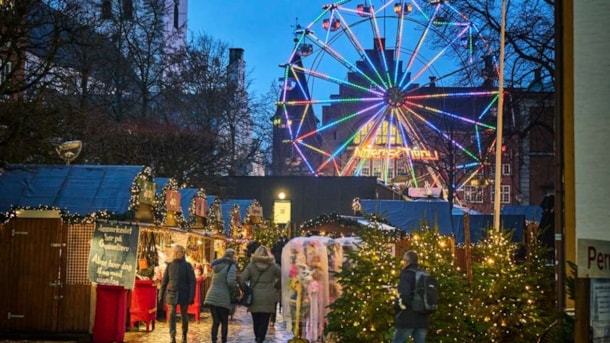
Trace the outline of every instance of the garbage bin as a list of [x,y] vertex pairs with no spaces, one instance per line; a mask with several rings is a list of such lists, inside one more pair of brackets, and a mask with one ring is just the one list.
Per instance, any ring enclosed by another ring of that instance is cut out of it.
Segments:
[[134,329],[134,322],[139,322],[141,321],[146,323],[146,331],[151,330],[150,326],[152,323],[152,331],[155,327],[155,321],[157,314],[157,286],[150,280],[136,280],[134,288],[131,293],[130,314],[130,328]]
[[97,285],[96,290],[96,307],[92,341],[94,343],[114,343],[123,342],[125,334],[126,324],[126,300],[127,290],[121,286]]

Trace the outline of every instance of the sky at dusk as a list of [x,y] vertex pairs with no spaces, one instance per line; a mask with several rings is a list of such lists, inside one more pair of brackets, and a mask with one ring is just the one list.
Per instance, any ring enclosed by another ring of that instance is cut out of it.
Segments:
[[188,0],[188,31],[197,34],[206,34],[226,43],[232,48],[244,48],[244,57],[249,78],[253,83],[251,91],[256,94],[266,93],[270,88],[272,82],[282,77],[283,69],[278,66],[287,62],[293,47],[293,32],[297,19],[300,25],[305,26],[314,21],[316,17],[322,13],[322,5],[334,2],[326,0],[233,0],[229,1],[209,0]]

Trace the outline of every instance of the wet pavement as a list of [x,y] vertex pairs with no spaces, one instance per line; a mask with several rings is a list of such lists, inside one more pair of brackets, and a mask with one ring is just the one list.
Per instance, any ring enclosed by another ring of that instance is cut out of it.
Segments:
[[[134,329],[126,328],[123,343],[170,343],[168,323],[161,314],[155,322],[155,328],[149,327],[149,331],[146,331],[146,325],[144,322],[134,325]],[[254,339],[251,315],[244,306],[238,306],[235,313],[229,320],[228,343],[254,343]],[[187,340],[188,343],[211,343],[211,331],[212,319],[207,309],[203,309],[201,315],[199,323],[194,320],[194,316],[190,314],[189,329]],[[287,331],[281,312],[277,312],[276,321],[273,326],[269,327],[264,343],[285,343],[295,336],[291,332]],[[0,343],[74,343],[91,342],[91,337],[84,339],[67,339],[53,338],[45,339],[34,339],[30,337],[26,339],[10,339],[0,338]],[[177,326],[177,342],[181,342],[181,326],[180,319],[178,319]]]
[[[254,343],[254,337],[251,316],[243,306],[238,306],[234,315],[229,320],[228,343]],[[132,331],[128,329],[125,334],[124,343],[159,343],[170,342],[168,325],[164,318],[156,321],[154,330],[146,332],[146,325],[143,323]],[[203,311],[198,324],[191,315],[189,325],[189,330],[187,338],[188,343],[211,343],[211,329],[212,319],[209,312]],[[275,325],[269,327],[264,343],[286,343],[289,339],[293,338],[293,334],[285,329],[285,325],[281,313],[277,313]],[[177,342],[181,342],[181,325],[178,319],[177,326]]]

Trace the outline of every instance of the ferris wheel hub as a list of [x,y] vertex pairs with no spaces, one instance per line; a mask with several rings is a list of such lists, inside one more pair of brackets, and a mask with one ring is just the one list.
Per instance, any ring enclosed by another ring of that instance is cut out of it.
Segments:
[[390,87],[386,92],[384,98],[385,102],[390,106],[396,108],[402,107],[404,105],[405,101],[405,95],[401,89],[397,87]]

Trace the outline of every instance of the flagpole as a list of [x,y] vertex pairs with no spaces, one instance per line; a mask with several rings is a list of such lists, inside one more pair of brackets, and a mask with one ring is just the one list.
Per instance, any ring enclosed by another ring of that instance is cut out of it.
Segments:
[[497,120],[496,135],[497,133],[496,144],[495,172],[494,187],[494,224],[493,228],[497,231],[500,231],[501,188],[502,155],[503,127],[504,81],[505,30],[506,24],[506,0],[502,0],[501,17],[500,46],[498,90],[498,101]]

